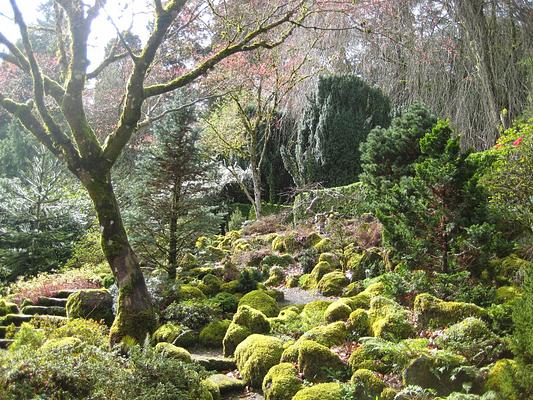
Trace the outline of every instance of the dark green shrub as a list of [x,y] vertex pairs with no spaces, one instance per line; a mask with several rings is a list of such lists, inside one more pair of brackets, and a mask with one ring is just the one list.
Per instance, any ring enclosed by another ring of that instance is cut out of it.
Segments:
[[168,321],[176,322],[193,330],[198,330],[217,318],[221,310],[208,302],[201,302],[192,300],[194,301],[187,301],[179,303],[173,302],[163,311],[163,318]]

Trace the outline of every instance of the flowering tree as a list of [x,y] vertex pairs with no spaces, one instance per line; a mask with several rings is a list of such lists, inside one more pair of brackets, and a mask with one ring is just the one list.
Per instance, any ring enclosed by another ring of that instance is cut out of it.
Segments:
[[[138,52],[121,39],[126,48],[126,53],[110,52],[99,66],[89,71],[88,54],[88,40],[93,22],[105,4],[105,0],[86,2],[79,0],[56,0],[58,14],[64,17],[63,23],[56,24],[55,35],[59,57],[55,76],[46,73],[35,53],[26,22],[15,0],[10,0],[15,22],[19,29],[21,40],[18,46],[0,32],[0,43],[9,50],[1,55],[4,60],[16,66],[32,80],[31,100],[23,102],[11,93],[0,92],[0,105],[19,120],[44,146],[66,165],[86,189],[95,207],[102,233],[102,248],[116,278],[119,289],[117,313],[111,332],[111,343],[117,342],[127,335],[141,342],[157,325],[156,315],[136,256],[129,243],[111,181],[111,169],[143,119],[143,107],[147,101],[191,84],[223,60],[237,53],[251,51],[261,48],[270,49],[279,46],[309,14],[317,11],[318,2],[310,0],[294,0],[259,2],[251,0],[220,4],[208,1],[201,16],[194,5],[207,3],[183,0],[153,1],[154,14],[150,36]],[[226,25],[224,40],[196,64],[166,79],[152,80],[151,75],[159,50],[172,26],[186,27],[191,21],[203,16],[206,24]],[[88,80],[95,78],[110,65],[125,57],[129,57],[134,65],[123,89],[121,111],[113,127],[103,140],[98,138],[94,124],[88,119],[85,95]]]

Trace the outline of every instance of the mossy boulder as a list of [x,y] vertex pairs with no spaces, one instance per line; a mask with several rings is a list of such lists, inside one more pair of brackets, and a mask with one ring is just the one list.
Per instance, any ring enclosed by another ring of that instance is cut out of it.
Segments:
[[289,233],[290,234],[280,235],[276,236],[272,241],[272,250],[282,253],[292,253],[297,249],[299,245],[296,240],[294,235]]
[[402,308],[399,304],[390,299],[380,296],[376,296],[371,300],[369,312],[370,325],[373,336],[382,338],[393,341],[397,341],[408,338],[414,335],[415,331],[414,327],[409,321],[409,315],[407,311]]
[[14,303],[9,302],[3,299],[0,299],[0,317],[10,314],[16,314],[20,311],[19,310],[18,306]]
[[201,331],[199,335],[199,340],[200,344],[206,347],[213,348],[217,348],[222,347],[222,342],[227,331],[231,323],[230,319],[212,322],[205,326]]
[[314,245],[312,247],[320,253],[330,252],[330,251],[334,250],[334,246],[332,240],[329,238],[324,238]]
[[228,328],[223,339],[223,353],[225,357],[229,357],[233,355],[235,350],[239,343],[245,340],[248,336],[252,335],[252,331],[248,328],[244,326],[232,322]]
[[275,299],[270,296],[263,290],[253,290],[242,297],[239,302],[239,307],[245,305],[253,308],[262,312],[268,317],[273,317],[277,316],[279,312],[279,308]]
[[343,321],[347,320],[349,316],[352,311],[350,307],[342,302],[336,301],[329,305],[324,314],[324,317],[327,322],[330,323],[338,321]]
[[502,399],[511,400],[519,400],[522,398],[522,394],[519,389],[519,377],[517,376],[518,366],[514,360],[506,359],[500,359],[489,370],[485,386],[486,389],[495,391]]
[[364,287],[361,281],[354,281],[356,282],[349,283],[343,290],[342,296],[349,297],[355,296],[360,293],[364,290]]
[[317,286],[319,292],[326,296],[333,296],[340,295],[345,287],[349,282],[345,275],[340,271],[334,271],[324,275],[319,282]]
[[219,387],[213,382],[207,379],[205,379],[200,382],[201,395],[200,393],[200,399],[204,400],[221,400],[221,396]]
[[346,326],[349,333],[353,338],[358,338],[370,335],[371,331],[370,319],[367,311],[363,309],[357,309],[350,313]]
[[264,379],[269,370],[280,361],[283,350],[283,342],[279,339],[269,336],[253,334],[240,343],[235,350],[235,360],[239,371],[244,381],[254,388],[261,388]]
[[385,387],[387,388],[384,388],[379,397],[379,400],[394,400],[397,394],[398,394],[398,390],[390,387]]
[[329,252],[324,252],[326,253],[321,253],[319,256],[318,262],[322,262],[323,261],[327,262],[331,265],[336,268],[340,268],[340,263],[337,256],[333,253]]
[[198,287],[186,284],[187,285],[181,285],[178,291],[178,298],[180,301],[193,300],[203,300],[207,299],[207,296]]
[[348,332],[344,322],[340,321],[323,326],[318,326],[309,330],[303,334],[301,338],[315,341],[327,347],[330,347],[336,345],[340,345],[346,341],[348,334]]
[[379,296],[385,292],[385,285],[381,282],[375,282],[366,287],[363,291],[350,298],[355,302],[357,308],[362,308],[367,309],[370,307],[370,303],[373,297]]
[[440,328],[445,327],[458,322],[468,317],[473,317],[484,318],[488,315],[486,310],[472,303],[454,302],[450,302],[444,301],[426,293],[417,295],[414,302],[414,310],[418,323],[423,327]]
[[463,356],[468,359],[471,364],[480,366],[485,365],[494,361],[502,355],[505,350],[504,342],[490,330],[485,322],[477,318],[470,317],[449,327],[443,331],[443,335],[436,338],[436,344],[441,348]]
[[354,393],[356,400],[374,400],[375,398],[379,398],[383,390],[386,386],[384,382],[373,372],[367,369],[358,369],[353,374],[350,381],[353,386],[355,391]]
[[285,279],[285,275],[284,271],[281,267],[277,266],[275,266],[270,269],[269,273],[269,277],[264,283],[265,286],[278,286],[283,283]]
[[304,240],[303,245],[306,249],[314,246],[322,240],[322,237],[316,232],[311,232]]
[[92,319],[98,321],[103,321],[110,327],[114,320],[113,309],[113,299],[110,293],[105,289],[84,289],[73,293],[69,296],[66,305],[66,310],[68,318],[74,319],[77,318]]
[[224,395],[230,393],[237,392],[241,392],[245,388],[246,384],[242,380],[222,374],[213,374],[206,379],[218,387],[220,395]]
[[444,356],[422,356],[413,360],[403,372],[403,381],[404,385],[415,385],[423,388],[436,390],[437,394],[444,396],[456,391],[461,391],[465,385],[472,386],[478,385],[477,381],[479,377],[476,370],[471,368],[463,368],[457,372],[457,368],[463,365],[465,361],[464,357],[458,356],[449,353]]
[[273,254],[267,256],[263,258],[260,264],[262,266],[269,266],[267,267],[277,266],[285,268],[294,263],[294,259],[293,258],[290,254],[286,254],[280,255]]
[[508,302],[513,300],[521,295],[521,291],[517,288],[513,286],[503,286],[496,289],[496,298],[498,302],[503,303]]
[[308,387],[306,387],[296,393],[292,400],[338,400],[342,398],[343,394],[342,385],[337,382],[332,382],[330,383],[323,383]]
[[322,261],[317,263],[311,272],[306,280],[304,285],[302,287],[309,289],[311,288],[315,288],[323,277],[325,274],[335,271],[335,267],[330,264],[330,263],[326,261]]
[[176,346],[170,343],[164,342],[156,343],[155,350],[165,356],[171,358],[176,359],[183,362],[190,363],[192,362],[191,355],[187,350],[181,347]]
[[313,382],[322,382],[328,380],[333,372],[337,374],[346,368],[338,356],[327,347],[311,340],[300,340],[285,350],[282,356],[282,362],[296,362],[300,373],[304,376],[306,380]]
[[178,346],[187,347],[194,345],[197,341],[197,336],[194,331],[176,324],[171,323],[167,323],[160,326],[152,335],[152,341],[155,343],[163,342],[172,343]]
[[297,276],[291,276],[286,279],[286,287],[291,288],[295,288],[299,286],[299,277]]
[[223,282],[219,277],[211,273],[208,273],[210,274],[206,274],[202,279],[202,282],[204,286],[204,288],[203,292],[208,295],[214,295],[219,292],[220,292],[221,286]]
[[292,363],[282,363],[272,367],[268,372],[263,380],[262,389],[266,400],[284,400],[291,399],[303,386],[302,381],[298,376],[298,372]]

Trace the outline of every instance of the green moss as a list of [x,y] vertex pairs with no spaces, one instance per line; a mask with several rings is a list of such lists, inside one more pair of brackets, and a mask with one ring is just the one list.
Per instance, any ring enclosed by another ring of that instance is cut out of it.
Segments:
[[389,387],[385,387],[387,388],[384,388],[379,397],[379,400],[394,400],[398,392],[396,389]]
[[8,314],[14,314],[19,313],[19,311],[18,306],[14,303],[9,302],[3,299],[0,299],[0,317],[4,316]]
[[210,243],[210,241],[208,237],[204,236],[199,236],[201,237],[198,237],[195,243],[195,247],[199,250],[202,250],[206,248]]
[[355,302],[357,308],[364,308],[366,309],[370,307],[370,302],[373,297],[380,295],[385,292],[385,287],[382,282],[377,282],[370,285],[364,290],[355,296],[350,298]]
[[272,241],[272,250],[282,253],[290,253],[295,251],[298,247],[298,243],[295,239],[294,234],[287,234],[285,235],[277,235]]
[[277,266],[285,268],[294,263],[294,261],[293,257],[289,254],[277,255],[273,254],[267,256],[263,258],[260,264],[262,266]]
[[242,326],[249,328],[251,332],[256,333],[268,333],[270,330],[270,325],[268,321],[266,316],[260,311],[248,306],[243,305],[239,307],[233,318],[233,322]]
[[327,347],[330,347],[336,345],[340,345],[346,341],[348,334],[345,324],[341,320],[324,326],[320,326],[313,328],[302,335],[302,339],[306,339],[315,341]]
[[273,317],[277,316],[279,312],[279,308],[275,300],[264,291],[262,290],[253,290],[242,297],[239,302],[239,306],[247,305],[260,311],[269,317]]
[[265,398],[265,400],[283,400],[290,399],[303,387],[301,379],[297,376],[298,370],[290,363],[281,363],[270,368],[263,381],[262,387]]
[[206,397],[206,400],[209,398],[207,394],[208,393],[211,397],[211,399],[216,400],[220,400],[221,398],[220,389],[218,385],[212,381],[208,379],[205,379],[200,382],[201,389],[202,391],[202,395]]
[[214,348],[222,347],[222,342],[227,331],[231,323],[231,320],[223,320],[221,321],[215,321],[210,323],[204,327],[201,331],[199,335],[199,340],[202,345],[207,347]]
[[321,253],[319,256],[318,262],[320,262],[324,261],[337,268],[340,267],[340,264],[337,257],[334,253],[328,252],[324,252],[326,253]]
[[200,264],[196,256],[190,253],[185,253],[179,261],[179,266],[182,270],[187,271],[200,266]]
[[278,266],[275,266],[270,269],[269,276],[269,277],[266,282],[265,280],[264,286],[279,286],[285,279],[285,274],[282,268]]
[[371,300],[369,314],[371,329],[373,336],[382,338],[393,341],[398,341],[412,336],[415,332],[414,328],[409,321],[407,312],[398,304],[392,300],[381,296],[376,296]]
[[172,343],[185,331],[178,325],[170,323],[166,323],[158,328],[152,335],[152,339],[155,343],[164,342]]
[[203,292],[208,295],[214,295],[220,291],[221,286],[223,282],[220,278],[210,273],[209,273],[202,278],[202,282],[205,286],[205,288]]
[[367,369],[358,369],[353,373],[351,380],[351,384],[354,385],[354,394],[358,400],[373,400],[377,397],[379,397],[381,393],[386,386],[384,382],[379,378],[377,377],[375,373]]
[[233,392],[240,392],[245,388],[245,384],[242,380],[231,377],[224,374],[215,374],[208,377],[207,380],[214,384],[218,387],[220,393],[225,394]]
[[514,300],[516,298],[521,295],[521,291],[515,287],[513,286],[503,286],[496,289],[496,299],[501,303],[503,303]]
[[235,351],[235,358],[238,369],[243,379],[254,388],[260,388],[264,379],[270,368],[279,363],[283,350],[283,344],[281,340],[273,337],[257,334],[253,334],[238,345]]
[[304,288],[315,288],[318,284],[322,278],[326,274],[334,271],[335,269],[331,264],[325,261],[321,261],[316,264],[308,278],[305,283]]
[[228,328],[223,339],[223,352],[224,356],[229,357],[233,355],[235,350],[239,343],[245,340],[248,336],[252,335],[251,330],[246,327],[232,322]]
[[486,389],[494,391],[500,395],[502,399],[511,400],[519,400],[523,397],[518,389],[521,385],[517,380],[517,363],[513,360],[503,359],[497,361],[491,368],[489,371],[486,382]]
[[355,296],[363,291],[364,289],[362,282],[358,281],[356,281],[349,284],[344,288],[343,292],[343,296],[350,297]]
[[286,287],[291,288],[295,288],[299,286],[299,277],[295,276],[291,276],[286,279]]
[[313,248],[317,250],[319,253],[323,253],[332,251],[334,249],[333,242],[328,238],[324,238],[314,245]]
[[313,232],[307,236],[304,241],[304,248],[306,248],[306,249],[314,246],[322,240],[322,238],[318,233],[314,232]]
[[358,338],[370,335],[370,319],[366,310],[362,309],[357,309],[350,313],[346,326],[347,325],[348,333],[354,338]]
[[326,274],[322,277],[317,286],[318,290],[325,296],[333,296],[341,294],[343,290],[348,283],[348,279],[346,277],[342,272],[338,271],[334,271]]
[[419,324],[424,327],[441,328],[458,322],[468,317],[477,317],[482,318],[487,316],[486,310],[472,303],[452,302],[447,302],[439,299],[429,294],[425,293],[417,296],[414,302],[414,311]]
[[336,301],[329,305],[325,312],[324,317],[327,322],[330,323],[338,321],[343,321],[347,320],[351,312],[351,308],[345,304],[338,301]]
[[305,388],[296,393],[292,400],[338,400],[342,398],[342,387],[340,383],[336,382],[330,383],[323,383],[308,387]]
[[306,304],[303,308],[301,314],[302,320],[309,326],[316,326],[325,323],[324,315],[325,311],[331,303],[330,301],[318,300]]
[[170,343],[165,342],[161,342],[156,344],[155,349],[158,352],[167,357],[173,358],[183,362],[192,363],[191,354],[187,350],[181,347],[176,346]]
[[239,280],[235,279],[237,280],[230,280],[232,281],[222,283],[220,289],[222,291],[230,293],[234,293],[238,292],[239,286]]
[[497,280],[502,283],[509,283],[515,280],[515,277],[519,274],[523,273],[532,267],[533,263],[530,261],[525,260],[521,258],[515,254],[511,254],[501,260],[498,267],[496,272],[497,276]]
[[66,305],[67,316],[72,319],[78,318],[91,319],[98,321],[104,321],[107,325],[111,325],[113,322],[113,299],[109,292],[105,289],[84,289],[73,293],[68,298]]
[[300,373],[304,376],[306,380],[313,382],[319,382],[328,380],[333,373],[337,374],[345,368],[345,366],[337,355],[330,350],[329,348],[314,341],[302,339],[298,341],[283,352],[282,359],[283,362],[296,362]]
[[308,287],[308,283],[310,276],[310,274],[302,274],[298,279],[298,286],[303,288]]
[[178,297],[180,301],[192,300],[203,300],[207,299],[206,295],[198,288],[194,286],[190,285],[181,285],[179,289],[178,296]]

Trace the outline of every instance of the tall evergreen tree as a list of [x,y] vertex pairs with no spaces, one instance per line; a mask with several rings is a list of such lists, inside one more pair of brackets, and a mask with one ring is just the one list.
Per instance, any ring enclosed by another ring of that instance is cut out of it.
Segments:
[[371,87],[358,77],[350,75],[321,77],[318,83],[316,92],[310,96],[299,125],[296,142],[295,153],[298,177],[294,180],[306,184],[319,182],[328,187],[345,185],[356,181],[360,172],[359,149],[360,143],[364,141],[372,128],[379,126],[387,127],[389,123],[389,117],[390,107],[388,99],[377,89]]

